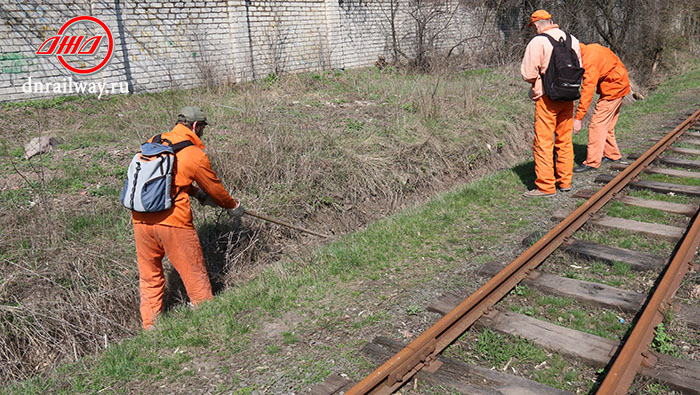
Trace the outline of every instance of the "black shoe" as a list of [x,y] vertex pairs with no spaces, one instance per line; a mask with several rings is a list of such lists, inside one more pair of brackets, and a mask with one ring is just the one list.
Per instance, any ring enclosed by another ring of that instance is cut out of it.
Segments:
[[571,187],[567,188],[565,188],[557,186],[557,190],[558,190],[562,192],[567,192],[571,191]]
[[629,163],[629,162],[622,160],[622,158],[615,160],[613,160],[609,158],[604,156],[601,161],[601,164],[604,164],[609,162],[616,163],[624,165],[628,165]]
[[591,167],[584,164],[582,164],[573,169],[573,172],[577,173],[588,172],[586,171],[596,170],[596,168]]

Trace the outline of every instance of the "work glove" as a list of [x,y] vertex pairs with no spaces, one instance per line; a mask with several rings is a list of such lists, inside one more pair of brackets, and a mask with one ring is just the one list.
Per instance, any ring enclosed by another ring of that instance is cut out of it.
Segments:
[[230,217],[234,219],[240,218],[245,214],[245,210],[241,204],[239,203],[240,204],[236,207],[232,209],[228,209],[227,212]]
[[202,206],[206,206],[217,207],[217,205],[209,195],[202,190],[200,188],[195,194],[194,196],[199,202]]

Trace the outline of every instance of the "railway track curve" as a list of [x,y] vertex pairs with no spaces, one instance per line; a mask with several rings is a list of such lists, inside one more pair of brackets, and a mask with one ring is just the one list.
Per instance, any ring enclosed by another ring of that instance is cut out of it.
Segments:
[[[569,355],[606,368],[605,377],[597,389],[598,394],[626,394],[636,375],[641,374],[661,380],[682,393],[700,393],[700,364],[669,358],[649,350],[657,325],[662,321],[665,312],[674,307],[672,299],[683,278],[693,267],[692,263],[700,240],[700,221],[696,220],[698,207],[673,203],[660,203],[620,195],[624,188],[637,188],[700,196],[700,187],[696,187],[637,180],[641,173],[651,173],[700,178],[697,172],[663,168],[667,165],[689,169],[700,169],[700,161],[676,160],[663,155],[668,152],[677,152],[700,156],[700,150],[672,147],[683,136],[700,137],[698,133],[688,132],[700,122],[700,108],[658,141],[642,155],[630,157],[635,161],[628,165],[615,164],[611,169],[621,171],[615,176],[600,175],[596,181],[606,184],[597,191],[580,191],[576,196],[587,200],[555,226],[513,261],[504,267],[490,266],[494,276],[465,300],[451,299],[432,309],[443,314],[442,318],[407,345],[402,346],[385,339],[374,340],[386,348],[398,350],[368,376],[355,384],[334,375],[313,390],[318,394],[386,394],[395,392],[418,374],[433,374],[441,369],[449,386],[471,393],[489,387],[497,393],[546,393],[548,389],[527,380],[502,380],[485,372],[464,367],[457,373],[448,371],[456,367],[444,367],[439,355],[479,320],[503,321],[509,316],[494,307],[521,282],[553,283],[549,287],[562,287],[563,279],[550,279],[535,269],[559,248],[603,259],[622,259],[642,268],[655,265],[665,265],[650,295],[625,295],[631,305],[619,307],[638,311],[634,325],[621,344],[594,339],[576,334],[572,329],[560,336],[578,337],[585,350],[569,351]],[[620,258],[621,251],[571,239],[574,233],[588,222],[595,222],[602,226],[622,226],[658,237],[668,237],[672,240],[679,240],[672,256],[666,259],[632,251],[625,252],[628,256]],[[686,229],[664,225],[636,224],[596,217],[596,213],[613,199],[627,204],[660,209],[672,213],[685,215],[691,219]],[[700,309],[687,307],[680,314],[689,318],[691,324],[700,328]],[[590,349],[607,351],[607,355],[585,358]],[[601,285],[594,293],[613,292],[620,298],[620,290],[608,290]],[[457,376],[472,374],[474,378],[459,385]],[[563,286],[571,290],[592,286],[572,283]],[[539,330],[552,336],[556,329],[539,327],[535,331]],[[604,306],[606,302],[599,297],[595,303]],[[513,334],[523,335],[514,329]]]

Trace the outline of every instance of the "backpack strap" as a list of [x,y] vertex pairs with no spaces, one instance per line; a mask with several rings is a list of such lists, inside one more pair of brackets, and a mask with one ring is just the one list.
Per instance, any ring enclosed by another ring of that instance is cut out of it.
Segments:
[[166,143],[170,146],[173,147],[173,146],[172,142],[168,139],[162,138],[162,133],[160,133],[154,136],[148,141],[146,142],[151,142],[157,144],[162,144]]
[[162,138],[162,133],[155,135],[151,140],[152,143],[161,144],[166,143],[172,148],[175,153],[189,146],[194,145],[193,141],[188,140],[184,140],[178,143],[174,144],[169,140]]
[[[192,146],[195,144],[191,141],[189,140],[185,140],[171,145],[172,148],[175,153],[187,147]],[[181,192],[187,187],[185,186],[184,186],[180,188],[177,188],[175,195],[172,197],[173,201],[175,200],[180,193]]]
[[157,144],[161,144],[166,143],[170,146],[172,146],[172,144],[170,140],[162,138],[162,133],[159,133],[151,138],[148,142],[154,143]]
[[189,140],[185,140],[175,144],[171,144],[173,151],[177,153],[179,151],[189,146],[191,146],[195,144],[191,141]]
[[542,36],[548,38],[551,44],[555,47],[560,43],[551,36],[545,33],[541,33],[536,36]]
[[564,32],[565,36],[565,40],[561,41],[558,41],[549,35],[545,33],[538,34],[537,36],[543,36],[549,39],[550,43],[554,46],[561,45],[563,44],[566,48],[573,49],[572,44],[572,40],[571,36],[568,32]]
[[565,32],[565,38],[566,36],[565,42],[565,46],[570,49],[573,49],[572,43],[572,39],[569,33]]

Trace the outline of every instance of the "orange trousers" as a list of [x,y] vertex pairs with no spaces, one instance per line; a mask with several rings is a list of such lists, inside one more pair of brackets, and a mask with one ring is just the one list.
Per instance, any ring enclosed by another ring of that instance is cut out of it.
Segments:
[[623,98],[618,98],[611,100],[600,100],[596,103],[595,110],[590,122],[588,130],[587,160],[582,163],[588,166],[597,168],[601,165],[601,161],[603,156],[613,160],[621,159],[621,155],[615,139],[614,129],[618,118]]
[[179,228],[155,224],[135,223],[134,230],[140,280],[140,309],[143,329],[151,329],[157,315],[162,312],[165,283],[162,260],[166,254],[181,278],[191,301],[195,306],[199,303],[212,298],[212,292],[199,239],[195,229],[189,228]]
[[[536,101],[535,112],[535,133],[533,147],[536,179],[535,184],[540,191],[547,193],[556,193],[556,187],[567,188],[571,187],[574,156],[572,138],[574,102],[570,101],[565,102],[552,100],[544,95]],[[556,151],[556,164],[553,158]]]

